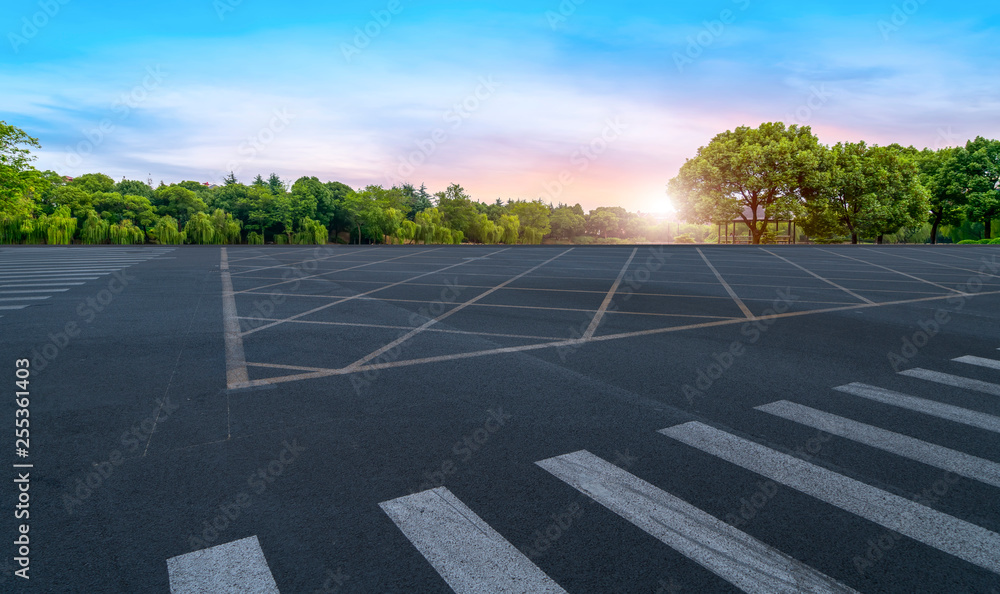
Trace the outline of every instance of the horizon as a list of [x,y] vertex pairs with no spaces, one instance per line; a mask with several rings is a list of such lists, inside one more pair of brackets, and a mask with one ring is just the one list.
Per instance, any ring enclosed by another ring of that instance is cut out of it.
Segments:
[[609,6],[593,2],[486,3],[473,6],[436,2],[413,6],[402,0],[354,3],[348,9],[313,3],[280,12],[238,0],[184,1],[165,7],[110,2],[101,13],[88,13],[75,3],[18,1],[8,10],[0,82],[5,89],[0,118],[41,140],[35,166],[70,176],[99,171],[115,179],[218,182],[232,169],[241,182],[274,172],[288,182],[307,175],[356,187],[410,183],[436,191],[458,182],[478,201],[521,199],[582,205],[586,211],[609,205],[652,214],[670,214],[666,185],[683,163],[721,131],[773,121],[810,126],[823,144],[856,141],[935,148],[960,145],[977,136],[1000,137],[1000,84],[988,69],[975,66],[996,60],[997,5],[981,3],[942,7],[916,1],[876,6],[852,2],[829,8],[739,0],[673,8],[639,1]]

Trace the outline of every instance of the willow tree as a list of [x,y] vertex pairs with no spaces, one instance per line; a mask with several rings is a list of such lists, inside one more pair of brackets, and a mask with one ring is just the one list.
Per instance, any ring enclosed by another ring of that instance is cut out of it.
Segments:
[[771,223],[802,213],[803,203],[814,196],[817,187],[823,184],[822,173],[819,168],[825,150],[808,126],[788,125],[778,122],[763,124],[757,128],[742,127],[719,134],[706,146],[699,148],[695,157],[686,161],[678,175],[669,182],[668,191],[683,218],[691,222],[707,223],[740,220],[748,227],[753,243],[759,244]]
[[184,232],[188,241],[197,244],[213,244],[216,234],[216,230],[212,220],[208,215],[203,212],[196,212],[190,218],[184,226]]
[[71,243],[77,227],[77,219],[70,216],[70,209],[67,207],[61,207],[52,214],[43,216],[39,221],[40,225],[45,230],[47,243],[51,245],[67,245]]
[[497,222],[501,232],[500,242],[510,245],[516,244],[518,242],[520,226],[520,219],[515,215],[502,215]]
[[112,244],[126,245],[145,243],[145,234],[143,230],[136,226],[131,220],[126,219],[109,227],[109,237]]
[[179,231],[178,221],[172,217],[168,215],[160,218],[151,233],[155,238],[157,243],[163,245],[180,245],[184,243],[186,233]]
[[89,211],[83,225],[80,230],[81,239],[83,243],[92,245],[103,244],[109,241],[110,223],[102,218],[96,211]]

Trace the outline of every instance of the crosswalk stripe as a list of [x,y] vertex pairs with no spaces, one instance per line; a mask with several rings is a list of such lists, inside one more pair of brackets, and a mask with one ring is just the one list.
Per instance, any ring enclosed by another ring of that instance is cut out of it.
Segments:
[[382,509],[456,593],[503,592],[542,592],[565,593],[563,589],[456,497],[445,486],[380,503]]
[[586,451],[580,451],[540,461],[536,464],[646,532],[717,575],[747,592],[855,592],[848,587],[707,513]]
[[835,435],[967,477],[1000,488],[1000,464],[941,446],[798,404],[783,400],[754,408],[764,412]]
[[978,526],[792,456],[697,422],[690,422],[659,431],[665,435],[840,508],[937,549],[994,572],[1000,573],[1000,535]]
[[964,356],[953,359],[953,361],[999,370],[1000,370],[1000,360],[986,358],[973,356]]
[[1000,417],[909,395],[861,383],[852,383],[847,385],[836,387],[834,390],[921,413],[994,432],[1000,434]]
[[19,272],[0,272],[0,280],[9,280],[12,278],[22,278],[48,276],[79,276],[84,275],[89,276],[110,274],[118,269],[107,270],[105,269],[78,269],[74,268],[69,270],[54,270],[42,269]]
[[174,557],[167,560],[168,574],[171,594],[278,594],[278,589],[256,536],[243,539]]
[[900,372],[900,374],[955,387],[976,391],[993,395],[1000,396],[1000,385],[988,382],[940,372],[919,368],[914,368]]

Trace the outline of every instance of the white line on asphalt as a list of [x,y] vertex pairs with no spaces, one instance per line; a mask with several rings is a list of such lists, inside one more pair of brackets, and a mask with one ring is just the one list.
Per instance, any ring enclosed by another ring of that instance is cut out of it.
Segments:
[[596,331],[620,284],[638,249],[639,248],[635,247],[620,272],[617,278],[609,290],[597,312],[595,314],[589,326],[582,337],[588,339],[592,337]]
[[241,335],[232,282],[229,270],[227,249],[223,247],[221,251],[220,267],[223,292],[223,310],[227,375],[227,386],[231,388],[236,385],[245,383],[249,381],[245,357],[243,341]]
[[383,510],[454,591],[458,594],[543,592],[564,593],[563,589],[456,497],[445,486],[380,503]]
[[174,557],[167,559],[168,575],[171,594],[280,594],[256,535],[243,539]]
[[497,291],[515,281],[535,271],[574,249],[570,248],[553,257],[536,265],[531,268],[476,296],[458,305],[405,334],[393,341],[376,350],[347,366],[347,370],[357,368],[408,340],[421,332]]
[[68,291],[68,289],[50,288],[48,289],[21,290],[0,291],[0,294],[33,294],[40,293],[63,292]]
[[660,433],[814,497],[932,547],[994,572],[1000,573],[1000,535],[986,529],[800,459],[698,422],[691,422],[661,430]]
[[820,280],[833,286],[862,301],[871,304],[874,302],[840,285],[817,274],[787,259],[764,248],[759,248],[769,254],[782,260],[794,266]]
[[646,532],[746,592],[855,592],[848,587],[718,519],[675,496],[656,487],[586,451],[577,452],[544,460],[536,464]]
[[15,288],[38,287],[51,287],[74,286],[80,286],[86,284],[85,282],[57,282],[53,283],[29,283],[7,284],[0,284],[0,288]]
[[964,356],[953,359],[953,361],[999,370],[1000,370],[1000,360],[985,358],[974,356]]
[[851,440],[988,484],[1000,487],[1000,464],[948,448],[798,404],[783,400],[755,407],[757,410]]
[[922,379],[942,384],[980,392],[998,396],[1000,396],[1000,385],[992,383],[940,372],[919,368],[914,368],[900,372],[901,375]]
[[917,397],[861,383],[853,383],[837,387],[834,390],[894,406],[994,432],[1000,433],[1000,418],[992,415]]
[[29,305],[20,305],[16,306],[0,306],[0,310],[17,310],[26,308]]
[[748,319],[754,319],[755,317],[751,311],[747,307],[708,259],[699,247],[695,249],[701,256],[704,261],[715,275],[717,279]]
[[906,273],[884,266],[863,260],[832,251],[823,249],[819,249],[822,251],[834,254],[841,257],[857,261],[889,271],[921,282],[927,284],[947,290],[960,295],[967,295],[967,294],[952,288]]
[[12,301],[35,300],[42,300],[47,299],[51,297],[50,295],[42,296],[29,296],[25,296],[15,297],[8,297],[0,298],[0,301]]
[[[542,349],[584,345],[593,342],[602,342],[642,336],[648,336],[735,324],[747,324],[743,317],[702,323],[596,336],[586,341],[579,339],[572,339],[511,347],[507,347],[462,353],[370,364],[354,369],[328,369],[324,371],[251,381],[231,388],[248,388],[366,371],[435,363],[463,359],[523,352]],[[764,320],[806,316],[827,313],[944,300],[953,297],[949,295],[936,295],[936,296],[870,304],[853,304],[844,306],[814,310],[805,310],[762,316],[756,319]],[[995,295],[1000,293],[991,291],[977,294],[980,295]]]

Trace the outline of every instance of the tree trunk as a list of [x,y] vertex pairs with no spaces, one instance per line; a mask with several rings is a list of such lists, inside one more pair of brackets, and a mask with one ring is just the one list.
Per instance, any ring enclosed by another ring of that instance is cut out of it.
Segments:
[[852,245],[857,245],[858,243],[858,234],[856,233],[852,233],[851,240]]
[[877,245],[882,245],[883,243],[883,234],[879,234],[877,237],[876,242]]
[[935,245],[937,241],[937,235],[939,226],[943,216],[943,212],[941,213],[935,213],[934,219],[932,223],[931,240],[931,244]]

